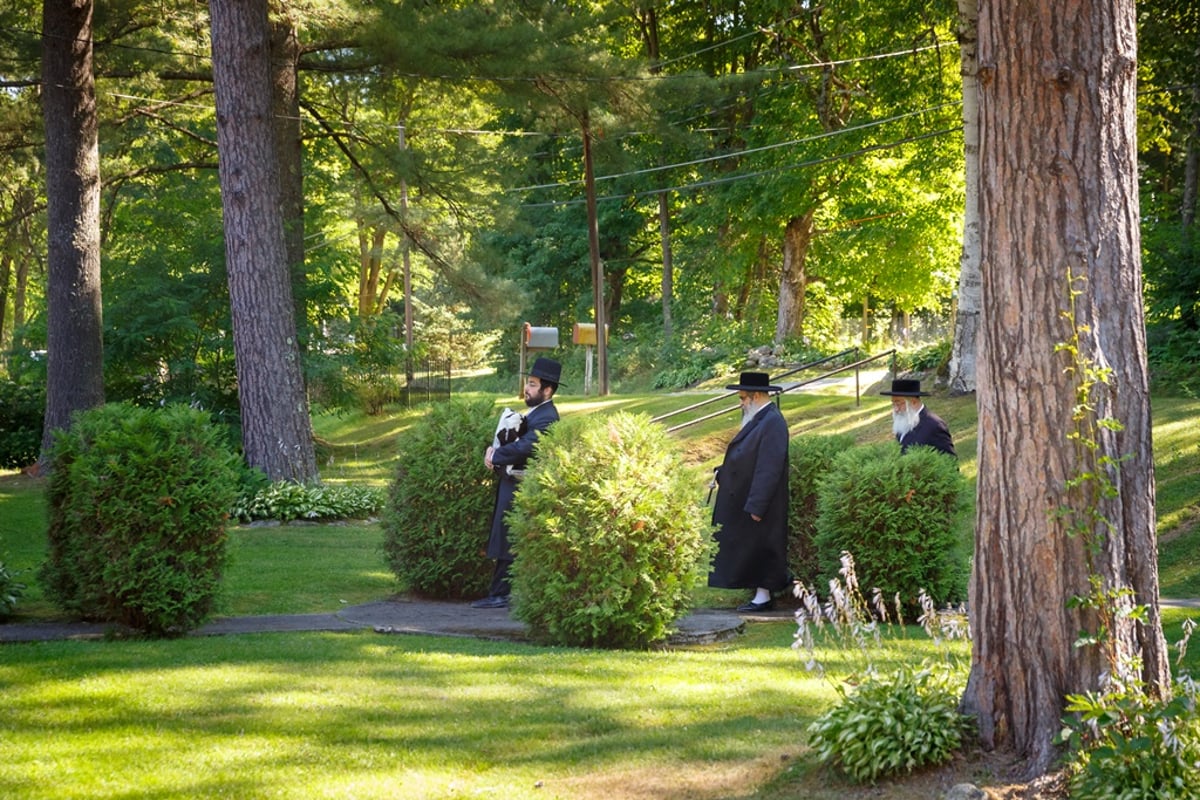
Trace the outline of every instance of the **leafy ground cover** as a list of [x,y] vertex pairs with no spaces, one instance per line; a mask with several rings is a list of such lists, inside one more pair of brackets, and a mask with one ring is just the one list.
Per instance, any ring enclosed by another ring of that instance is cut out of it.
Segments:
[[[0,669],[6,702],[0,706],[0,796],[16,798],[209,797],[601,798],[909,799],[931,798],[960,780],[987,786],[995,797],[1019,797],[1023,787],[1006,783],[1003,756],[973,752],[941,769],[871,787],[854,787],[815,764],[805,744],[804,727],[837,699],[831,683],[806,672],[791,645],[795,625],[786,621],[751,625],[744,637],[719,646],[650,652],[568,650],[509,643],[371,634],[289,634],[190,638],[165,641],[67,641],[3,646]],[[384,565],[376,524],[234,527],[220,614],[329,612],[347,604],[382,599],[400,590]],[[1196,520],[1200,506],[1200,401],[1156,399],[1154,408],[1163,584],[1167,596],[1200,596]],[[420,418],[420,410],[397,410],[383,418],[317,417],[318,434],[330,444],[326,479],[387,483],[394,457],[394,435]],[[888,438],[888,405],[876,396],[814,395],[783,398],[792,433],[843,431],[864,442]],[[33,570],[44,555],[45,516],[40,482],[11,472],[0,477],[0,553],[16,569]],[[965,475],[975,476],[974,398],[934,398],[929,404],[951,423]],[[728,414],[676,434],[696,464],[718,460],[735,419]],[[563,397],[564,414],[634,406],[654,415],[696,400],[682,394],[616,399]],[[916,663],[936,653],[920,633],[890,645],[883,664]],[[57,615],[31,579],[18,620],[51,619]],[[857,667],[836,651],[819,653],[836,677]],[[1168,641],[1178,641],[1185,610],[1165,609]],[[732,596],[705,590],[698,603],[731,606]],[[1192,647],[1181,668],[1200,669],[1200,646]]]

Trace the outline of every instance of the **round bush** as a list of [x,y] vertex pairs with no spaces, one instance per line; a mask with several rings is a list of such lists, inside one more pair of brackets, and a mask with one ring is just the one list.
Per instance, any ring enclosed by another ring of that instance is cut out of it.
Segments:
[[153,410],[112,403],[77,415],[69,432],[57,432],[50,456],[51,472],[47,488],[49,557],[40,573],[48,595],[64,609],[86,618],[121,623],[156,635],[181,634],[201,623],[212,609],[226,557],[226,519],[236,493],[237,458],[203,412],[180,405]]
[[497,415],[490,400],[453,400],[433,405],[427,417],[402,433],[398,440],[398,462],[382,517],[385,558],[396,577],[408,590],[424,596],[455,599],[483,594],[488,587],[492,566],[485,553],[496,497],[496,481],[483,464],[483,453],[492,438]]
[[878,587],[889,600],[897,594],[908,609],[914,611],[922,588],[937,605],[964,598],[968,573],[968,543],[963,512],[967,509],[964,480],[958,472],[955,460],[929,448],[912,448],[902,456],[895,444],[855,447],[837,456],[819,487],[816,541],[820,567],[825,579],[837,577],[842,551],[851,553],[856,563],[859,584],[866,589]]
[[711,567],[713,530],[703,500],[703,478],[684,464],[674,441],[646,416],[621,413],[615,415],[566,417],[539,439],[537,454],[517,494],[509,519],[514,559],[513,574],[514,615],[528,624],[535,636],[561,645],[621,648],[643,647],[665,638],[674,622],[687,611],[690,591]]
[[818,579],[820,569],[815,541],[818,510],[818,485],[828,473],[835,457],[854,446],[853,436],[844,435],[803,435],[792,438],[789,447],[789,521],[788,566],[795,580],[809,585]]

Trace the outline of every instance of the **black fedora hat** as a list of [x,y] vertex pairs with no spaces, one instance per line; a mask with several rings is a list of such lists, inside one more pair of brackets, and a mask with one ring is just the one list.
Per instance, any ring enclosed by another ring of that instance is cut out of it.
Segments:
[[769,384],[770,377],[767,373],[753,372],[741,372],[739,383],[726,386],[726,389],[739,391],[773,393],[774,392],[782,392],[782,387]]
[[892,386],[890,391],[882,391],[880,395],[891,396],[915,397],[922,396],[928,396],[929,392],[921,392],[920,381],[913,379],[897,379],[892,381]]
[[536,377],[545,382],[552,383],[556,385],[562,385],[560,380],[561,372],[561,366],[560,362],[544,357],[538,357],[527,374],[532,377]]

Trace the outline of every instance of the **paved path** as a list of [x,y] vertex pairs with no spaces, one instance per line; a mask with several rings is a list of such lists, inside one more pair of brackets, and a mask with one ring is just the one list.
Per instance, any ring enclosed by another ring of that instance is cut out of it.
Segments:
[[[279,632],[372,630],[385,634],[424,634],[522,641],[530,640],[525,625],[511,617],[507,609],[474,609],[464,602],[439,602],[397,598],[345,608],[337,613],[235,617],[217,619],[188,634],[199,636]],[[746,619],[789,619],[791,612],[777,611],[762,615],[739,615],[731,611],[700,609],[679,620],[676,633],[668,640],[668,644],[698,644],[722,641],[735,637],[743,630]],[[77,622],[0,624],[0,642],[28,642],[73,639],[101,639],[120,632],[114,625]]]
[[[395,598],[346,608],[336,613],[291,615],[272,615],[219,618],[191,632],[189,636],[209,636],[253,633],[373,630],[382,634],[423,634],[517,641],[529,641],[529,634],[524,624],[512,618],[506,609],[474,609],[464,602],[442,602]],[[742,632],[747,621],[791,620],[793,611],[784,609],[756,614],[738,614],[729,610],[697,609],[677,623],[677,632],[667,640],[672,645],[705,644],[732,639]],[[121,633],[115,625],[79,622],[0,623],[0,643],[85,639],[101,639]],[[1160,600],[1161,607],[1200,608],[1200,599],[1164,599]]]

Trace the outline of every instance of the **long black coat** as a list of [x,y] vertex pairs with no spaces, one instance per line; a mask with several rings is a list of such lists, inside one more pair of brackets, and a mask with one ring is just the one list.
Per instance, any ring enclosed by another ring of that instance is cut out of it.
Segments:
[[487,549],[487,556],[494,559],[509,560],[513,558],[509,544],[508,527],[503,515],[511,509],[515,493],[518,487],[518,479],[509,474],[506,467],[511,466],[517,470],[524,469],[540,433],[560,418],[553,401],[547,401],[529,411],[525,418],[526,430],[521,436],[511,443],[500,446],[493,451],[492,462],[499,477],[499,483],[494,514]]
[[929,446],[949,455],[957,457],[951,435],[945,422],[938,416],[923,406],[920,411],[918,424],[908,433],[902,437],[897,437],[903,454],[909,447],[921,445]]
[[[718,488],[712,521],[721,527],[716,534],[718,550],[708,582],[709,586],[723,588],[763,588],[777,591],[786,587],[790,581],[787,559],[788,524],[788,448],[789,434],[787,424],[778,408],[772,403],[760,411],[730,442],[717,474]],[[757,522],[750,518],[752,514],[763,518]]]

